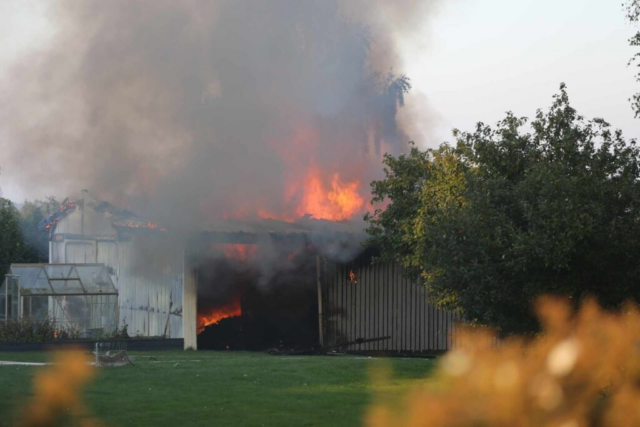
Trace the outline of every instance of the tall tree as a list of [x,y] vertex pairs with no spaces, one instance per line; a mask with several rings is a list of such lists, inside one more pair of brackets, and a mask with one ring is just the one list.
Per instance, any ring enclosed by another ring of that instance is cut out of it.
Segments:
[[0,197],[0,280],[4,280],[4,276],[8,271],[11,263],[20,262],[25,261],[25,256],[28,250],[21,230],[19,213],[13,203],[7,199]]
[[[636,24],[640,22],[640,0],[630,0],[626,5],[627,18],[630,22]],[[635,112],[636,117],[640,117],[640,92],[631,97],[632,106]],[[640,30],[629,40],[631,46],[636,47],[640,47]],[[630,65],[634,64],[640,68],[640,51],[634,55],[630,61]],[[640,83],[640,71],[636,76],[636,81]]]
[[53,197],[49,197],[43,200],[25,201],[20,210],[20,218],[21,228],[28,248],[25,257],[28,258],[28,262],[48,262],[49,256],[49,238],[48,233],[42,231],[39,227],[41,221],[60,209],[60,202]]
[[563,84],[548,112],[539,111],[532,122],[510,114],[493,128],[482,123],[471,133],[454,131],[456,146],[443,145],[437,150],[421,151],[414,146],[408,155],[385,157],[385,179],[372,183],[373,201],[389,203],[387,207],[367,215],[369,243],[381,247],[382,258],[400,261],[411,275],[422,277],[432,301],[441,307],[460,311],[468,320],[496,326],[504,333],[535,331],[537,325],[530,311],[531,302],[541,294],[561,294],[578,301],[588,295],[595,295],[606,306],[616,306],[628,299],[639,301],[640,249],[640,150],[601,119],[585,121],[570,105],[566,90]]

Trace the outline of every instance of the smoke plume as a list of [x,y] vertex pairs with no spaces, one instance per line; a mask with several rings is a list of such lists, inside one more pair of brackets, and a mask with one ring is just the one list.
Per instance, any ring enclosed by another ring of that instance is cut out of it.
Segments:
[[436,1],[336,0],[196,0],[100,1],[56,1],[50,12],[57,31],[51,42],[16,65],[2,85],[4,101],[0,116],[8,138],[0,142],[5,170],[20,176],[25,186],[37,186],[61,197],[87,187],[99,198],[137,210],[170,226],[192,227],[213,218],[257,216],[290,219],[305,213],[328,219],[347,219],[367,208],[354,195],[367,202],[368,182],[379,176],[381,153],[398,151],[410,137],[397,126],[396,113],[409,86],[402,76],[402,64],[396,50],[398,40],[425,21]]

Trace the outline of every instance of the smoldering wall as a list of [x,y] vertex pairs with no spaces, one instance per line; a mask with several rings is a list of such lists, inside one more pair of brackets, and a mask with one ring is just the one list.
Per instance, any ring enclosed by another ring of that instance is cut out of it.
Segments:
[[[336,0],[198,0],[96,1],[60,1],[51,6],[50,17],[57,30],[51,42],[15,65],[1,86],[4,100],[0,115],[7,137],[0,142],[4,172],[18,175],[25,188],[36,186],[61,197],[87,187],[98,197],[132,209],[172,227],[192,227],[212,217],[286,212],[301,196],[292,184],[314,167],[329,176],[338,173],[344,182],[360,182],[358,190],[366,198],[368,182],[379,175],[381,153],[401,149],[411,137],[396,125],[396,114],[408,87],[396,47],[398,39],[428,18],[436,1]],[[387,77],[392,66],[396,77]]]

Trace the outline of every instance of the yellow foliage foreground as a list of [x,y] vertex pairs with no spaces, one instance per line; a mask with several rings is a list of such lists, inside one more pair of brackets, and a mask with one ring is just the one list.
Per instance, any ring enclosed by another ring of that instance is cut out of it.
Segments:
[[486,330],[462,329],[458,334],[456,348],[440,360],[437,369],[424,386],[411,392],[399,408],[381,401],[370,408],[366,424],[371,427],[394,426],[545,426],[571,427],[594,426],[640,426],[640,314],[635,306],[629,305],[618,314],[606,313],[593,301],[586,302],[575,316],[566,302],[548,298],[540,301],[537,307],[544,331],[535,339],[509,339],[496,346],[495,336]]
[[20,417],[19,425],[32,427],[58,425],[56,424],[91,426],[96,424],[88,415],[82,401],[82,388],[93,378],[95,369],[91,364],[91,359],[79,350],[53,353],[53,363],[34,377],[34,396],[24,409]]

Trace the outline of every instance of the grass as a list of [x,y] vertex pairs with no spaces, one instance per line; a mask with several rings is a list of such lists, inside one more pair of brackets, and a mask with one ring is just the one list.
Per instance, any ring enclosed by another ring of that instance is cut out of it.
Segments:
[[[368,370],[380,360],[354,356],[331,357],[327,356],[273,356],[257,353],[221,352],[175,352],[133,353],[135,366],[116,368],[102,368],[97,378],[86,391],[85,401],[95,416],[107,425],[116,426],[140,425],[175,426],[221,425],[226,426],[347,426],[360,425],[365,411],[373,396]],[[44,367],[0,366],[0,415],[0,425],[11,425],[11,417],[6,417],[30,397],[33,376]],[[393,371],[393,379],[375,392],[392,392],[396,395],[424,382],[433,366],[434,361],[423,359],[387,359]],[[0,361],[47,361],[47,353],[0,353]]]

